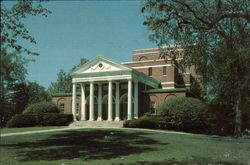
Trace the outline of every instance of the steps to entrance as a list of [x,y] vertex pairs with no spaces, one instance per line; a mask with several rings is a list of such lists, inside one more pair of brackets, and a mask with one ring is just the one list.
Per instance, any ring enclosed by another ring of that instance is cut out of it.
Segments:
[[68,126],[73,127],[91,128],[122,128],[123,126],[123,121],[75,121]]

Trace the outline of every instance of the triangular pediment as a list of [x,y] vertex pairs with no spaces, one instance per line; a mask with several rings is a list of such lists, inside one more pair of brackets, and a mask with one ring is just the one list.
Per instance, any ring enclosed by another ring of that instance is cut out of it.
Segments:
[[105,72],[109,72],[124,71],[132,70],[132,69],[119,63],[113,61],[109,59],[104,57],[99,56],[97,57],[85,64],[84,64],[73,71],[72,71],[71,75],[88,74],[92,74]]

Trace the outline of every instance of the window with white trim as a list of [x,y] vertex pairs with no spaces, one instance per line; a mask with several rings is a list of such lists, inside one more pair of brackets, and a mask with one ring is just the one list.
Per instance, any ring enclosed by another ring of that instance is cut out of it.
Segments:
[[150,108],[150,113],[156,114],[156,102],[154,101],[150,101],[150,106],[149,104]]
[[163,75],[166,76],[167,76],[167,66],[163,66]]

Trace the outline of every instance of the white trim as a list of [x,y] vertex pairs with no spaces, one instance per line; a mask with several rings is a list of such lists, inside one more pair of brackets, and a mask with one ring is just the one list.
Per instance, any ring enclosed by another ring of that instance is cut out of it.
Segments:
[[162,85],[167,84],[175,84],[175,82],[161,82],[161,84],[164,84]]
[[95,77],[79,78],[73,78],[72,81],[74,83],[85,82],[89,82],[94,81],[92,82],[96,81],[94,82],[99,81],[103,81],[118,80],[127,80],[132,78],[132,76],[130,75],[120,75],[118,76],[109,76],[99,77]]
[[159,49],[158,51],[146,52],[142,52],[138,53],[140,52],[136,53],[136,52],[132,54],[135,55],[140,55],[147,54],[160,53]]
[[[158,47],[156,48],[151,48],[141,49],[133,50],[133,52],[140,51],[144,51],[155,50],[159,50],[161,49]],[[181,46],[179,45],[175,45],[174,44],[170,45],[162,46],[161,48],[174,48],[179,47],[180,50],[181,48]]]
[[165,64],[161,65],[155,65],[143,66],[131,67],[134,69],[149,68],[160,67],[167,66],[171,66],[171,64]]
[[161,89],[174,89],[176,87],[164,87]]
[[[122,64],[126,64],[137,63],[141,63],[152,62],[165,61],[165,59],[159,59],[155,60],[149,60],[137,61],[125,62],[120,63]],[[169,58],[168,60],[170,60]]]
[[[148,60],[137,61],[125,62],[120,63],[124,65],[125,63],[125,65],[128,64],[144,63],[155,62],[164,61],[168,60],[166,61],[172,61],[172,59],[170,58],[166,59],[162,59],[150,60]],[[177,58],[176,60],[180,60],[184,58],[179,58],[181,57]]]
[[192,73],[186,72],[180,74],[189,75]]

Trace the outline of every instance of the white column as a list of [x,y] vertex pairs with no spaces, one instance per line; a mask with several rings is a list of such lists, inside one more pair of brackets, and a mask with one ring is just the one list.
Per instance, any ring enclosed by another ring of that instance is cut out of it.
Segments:
[[127,100],[128,106],[127,104],[128,110],[127,119],[130,120],[132,119],[132,84],[131,80],[128,80],[128,102]]
[[98,85],[98,119],[96,120],[102,120],[102,85],[100,82]]
[[90,82],[90,98],[89,113],[89,120],[92,121],[94,120],[94,86],[93,82]]
[[73,89],[72,94],[72,106],[73,120],[76,121],[76,83],[73,83],[73,87],[72,91]]
[[120,120],[120,101],[119,96],[120,98],[119,94],[120,96],[119,92],[120,88],[119,90],[119,82],[116,82],[116,111],[115,115],[116,113],[115,117],[116,115],[115,120],[118,121]]
[[138,119],[138,83],[136,80],[134,83],[134,118]]
[[81,84],[81,120],[86,120],[86,111],[85,107],[86,103],[85,92],[85,85],[83,84]]
[[109,81],[108,86],[108,120],[111,121],[112,121],[112,81]]

